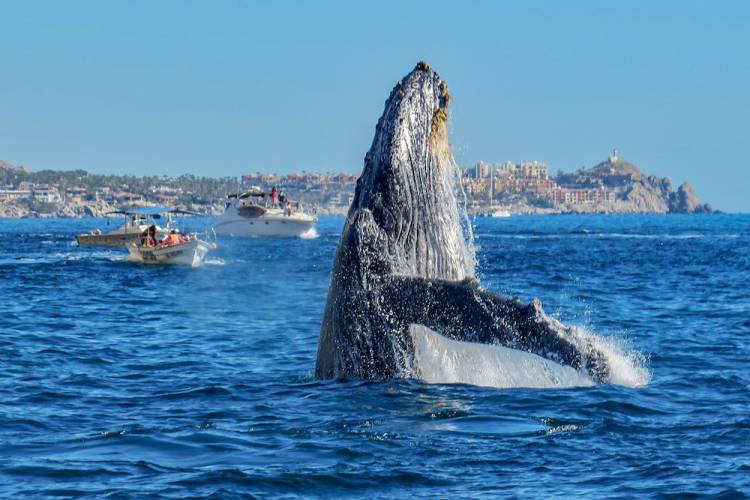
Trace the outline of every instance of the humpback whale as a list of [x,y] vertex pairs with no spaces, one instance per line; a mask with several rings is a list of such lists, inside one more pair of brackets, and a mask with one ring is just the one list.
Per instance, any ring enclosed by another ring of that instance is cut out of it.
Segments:
[[421,62],[393,88],[377,126],[337,248],[319,340],[315,374],[319,378],[348,378],[379,379],[400,377],[420,378],[420,367],[415,358],[415,339],[418,332],[434,332],[450,341],[497,345],[531,354],[587,374],[596,382],[608,382],[610,367],[606,356],[597,346],[592,335],[583,334],[546,315],[537,299],[528,304],[484,289],[475,277],[475,259],[467,243],[468,223],[462,218],[457,199],[457,168],[447,136],[447,117],[451,99],[446,82],[427,63]]

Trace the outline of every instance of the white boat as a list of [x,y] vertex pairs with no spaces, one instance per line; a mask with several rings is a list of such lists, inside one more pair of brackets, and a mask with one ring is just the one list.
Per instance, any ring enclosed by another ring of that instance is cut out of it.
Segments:
[[489,207],[485,215],[495,218],[503,218],[510,217],[511,215],[510,211],[506,208],[502,206],[497,206],[493,204],[494,184],[495,183],[494,166],[491,166],[490,171],[490,188]]
[[197,267],[201,265],[209,251],[216,248],[215,243],[210,243],[200,239],[196,235],[192,235],[186,241],[170,245],[166,245],[148,246],[142,243],[131,243],[126,246],[132,259],[137,262],[151,264],[166,264],[185,265],[193,267]]
[[129,242],[126,246],[133,261],[150,264],[168,264],[187,265],[193,267],[201,266],[209,250],[217,248],[215,243],[210,243],[201,239],[194,233],[188,236],[182,235],[176,228],[172,227],[172,215],[201,215],[197,213],[183,210],[160,207],[145,207],[138,209],[138,213],[147,213],[151,219],[159,219],[166,214],[168,219],[169,233],[161,239],[158,234],[154,224],[147,227],[135,241]]
[[[98,229],[93,230],[88,233],[80,234],[75,237],[77,244],[81,246],[123,247],[131,243],[135,243],[139,241],[142,235],[153,223],[150,215],[139,210],[132,211],[119,211],[111,212],[111,214],[119,214],[126,215],[128,218],[124,224],[115,230],[105,233]],[[156,235],[161,238],[168,233],[171,222],[170,217],[166,229],[155,225]]]
[[314,231],[317,218],[304,212],[298,207],[277,208],[269,204],[270,195],[259,190],[254,190],[239,194],[229,195],[226,203],[225,212],[219,218],[214,226],[214,230],[217,235],[252,237],[301,237]]
[[510,217],[511,215],[510,211],[504,208],[500,207],[491,207],[490,212],[490,216],[494,218],[503,218]]

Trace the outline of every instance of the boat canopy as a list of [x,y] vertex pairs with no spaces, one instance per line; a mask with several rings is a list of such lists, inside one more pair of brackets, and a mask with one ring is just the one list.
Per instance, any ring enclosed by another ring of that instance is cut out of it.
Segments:
[[267,193],[259,191],[251,191],[242,194],[238,196],[239,199],[243,199],[247,198],[251,196],[256,197],[263,197],[267,196],[270,197],[270,193]]
[[176,209],[166,207],[152,206],[147,206],[143,207],[140,207],[129,210],[117,210],[108,213],[111,214],[120,214],[129,216],[134,215],[140,215],[158,218],[163,214],[189,215],[198,216],[202,214],[195,212],[186,210]]

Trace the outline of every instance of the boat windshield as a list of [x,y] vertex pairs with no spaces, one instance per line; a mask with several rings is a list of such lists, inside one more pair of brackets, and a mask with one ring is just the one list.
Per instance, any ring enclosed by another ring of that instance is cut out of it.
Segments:
[[246,199],[250,197],[261,198],[262,198],[266,197],[271,195],[269,193],[252,191],[253,192],[247,192],[242,194],[238,196],[238,199]]
[[266,209],[258,205],[248,205],[238,208],[238,214],[243,217],[250,218],[255,218],[260,217],[268,211]]

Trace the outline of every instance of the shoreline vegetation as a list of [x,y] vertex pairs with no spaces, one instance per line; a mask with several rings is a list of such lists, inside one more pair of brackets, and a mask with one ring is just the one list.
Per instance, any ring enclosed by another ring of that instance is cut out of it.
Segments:
[[[293,200],[300,200],[307,210],[322,215],[346,215],[356,186],[357,175],[343,173],[294,173],[283,176],[259,172],[238,177],[199,177],[192,175],[173,177],[92,174],[82,170],[60,171],[47,170],[35,171],[0,160],[0,218],[39,217],[102,217],[113,211],[134,206],[165,205],[211,215],[222,214],[226,195],[256,187],[267,191],[276,186]],[[471,215],[565,214],[588,213],[610,214],[619,213],[711,213],[713,209],[699,200],[692,187],[686,181],[674,191],[670,179],[645,174],[637,166],[622,159],[613,151],[606,160],[588,169],[583,168],[571,173],[560,172],[552,176],[547,165],[536,161],[532,162],[492,164],[481,162],[462,171],[461,184],[466,197],[467,212]]]

